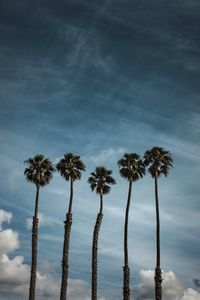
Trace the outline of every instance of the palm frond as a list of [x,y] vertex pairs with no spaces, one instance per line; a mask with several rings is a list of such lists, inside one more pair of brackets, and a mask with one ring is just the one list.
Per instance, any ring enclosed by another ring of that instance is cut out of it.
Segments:
[[24,174],[26,177],[27,181],[34,183],[36,186],[40,186],[42,187],[48,184],[52,178],[53,177],[53,173],[55,170],[55,169],[52,163],[49,159],[44,157],[45,156],[41,154],[37,154],[32,158],[30,158],[24,161],[24,162],[27,166],[27,167],[24,172]]
[[111,189],[110,186],[111,185],[117,184],[116,183],[115,179],[111,176],[112,174],[112,170],[109,170],[102,166],[98,166],[100,167],[96,167],[95,171],[90,174],[92,175],[88,178],[88,182],[92,191],[96,190],[96,193],[101,194],[105,194],[109,193],[110,189]]
[[135,153],[125,153],[122,158],[118,161],[118,165],[120,169],[119,171],[121,176],[126,179],[130,181],[135,181],[141,178],[145,175],[145,166],[139,155]]
[[170,167],[173,167],[173,161],[172,154],[168,151],[161,147],[154,147],[150,150],[147,150],[144,155],[144,163],[148,168],[149,173],[150,171],[151,176],[155,178],[157,175],[158,177],[162,175],[167,176],[169,172]]
[[76,155],[75,155],[72,153],[65,153],[63,158],[58,162],[56,166],[57,170],[63,178],[67,181],[71,178],[73,181],[81,179],[81,171],[85,171],[86,168],[83,162],[81,161],[80,156]]

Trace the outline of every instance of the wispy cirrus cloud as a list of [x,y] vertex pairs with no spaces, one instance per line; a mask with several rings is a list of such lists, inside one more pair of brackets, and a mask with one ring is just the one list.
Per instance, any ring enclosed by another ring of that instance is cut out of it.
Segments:
[[122,155],[126,152],[125,148],[119,148],[115,149],[111,147],[107,149],[101,151],[95,155],[91,155],[88,157],[83,157],[83,159],[88,159],[94,163],[95,164],[101,164],[109,161],[110,162],[115,162],[116,159],[117,161],[120,157]]
[[[141,154],[154,145],[160,145],[171,151],[174,158],[174,166],[167,179],[160,179],[159,190],[162,227],[162,255],[163,267],[176,273],[183,281],[186,288],[194,278],[198,279],[199,270],[197,266],[199,243],[198,235],[199,219],[199,127],[199,12],[200,4],[198,0],[167,1],[162,0],[155,3],[148,0],[132,2],[117,0],[93,1],[77,0],[33,2],[23,0],[12,5],[9,1],[5,2],[0,12],[2,42],[0,48],[1,69],[0,74],[0,95],[1,151],[0,162],[3,175],[0,182],[1,196],[1,206],[14,214],[12,225],[21,238],[21,248],[16,249],[17,254],[22,253],[26,261],[30,264],[30,256],[27,251],[27,241],[31,242],[30,232],[24,226],[25,220],[31,216],[34,208],[35,186],[26,183],[23,173],[24,168],[23,161],[36,153],[43,153],[51,159],[62,156],[66,152],[73,152],[79,154],[87,165],[87,170],[80,181],[75,184],[73,209],[74,215],[71,244],[71,271],[74,278],[89,282],[90,250],[93,226],[98,208],[98,198],[90,192],[87,182],[87,178],[95,165],[103,164],[113,170],[113,174],[117,180],[117,184],[105,199],[105,217],[102,225],[100,246],[101,272],[100,287],[103,294],[116,300],[121,291],[121,271],[124,212],[127,195],[127,183],[119,175],[117,161],[121,156],[120,149]],[[154,238],[155,222],[153,181],[147,176],[134,186],[130,215],[130,261],[133,278],[140,269],[152,268],[155,259]],[[40,235],[40,257],[60,265],[60,253],[63,237],[63,226],[59,226],[56,220],[64,220],[68,201],[68,185],[59,175],[55,175],[50,185],[41,190],[40,201],[41,222]],[[49,271],[39,272],[43,275],[49,274]]]
[[[58,225],[62,225],[63,223],[59,220],[55,218],[50,216],[46,216],[41,213],[40,212],[38,216],[39,220],[39,226],[42,227]],[[26,228],[29,230],[33,229],[32,228],[32,218],[28,218],[27,220],[26,218]]]

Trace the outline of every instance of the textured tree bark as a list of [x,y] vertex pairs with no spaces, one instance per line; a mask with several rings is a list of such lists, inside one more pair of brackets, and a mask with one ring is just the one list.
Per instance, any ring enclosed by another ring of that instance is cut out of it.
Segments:
[[155,284],[155,299],[157,300],[161,300],[162,298],[162,285],[161,287],[162,281],[162,272],[160,268],[158,266],[155,270],[155,278],[154,276]]
[[93,236],[92,255],[92,288],[91,286],[92,294],[92,300],[97,300],[97,259],[98,243],[98,239],[100,228],[102,222],[103,216],[103,195],[101,192],[100,197],[100,209],[98,214],[97,217],[94,229]]
[[62,269],[62,278],[60,296],[60,300],[66,300],[67,294],[68,273],[68,263],[69,249],[70,237],[72,221],[72,214],[70,213],[69,212],[66,216],[65,227],[64,242],[63,246],[63,250]]
[[157,175],[155,177],[155,195],[156,213],[156,247],[157,251],[156,260],[155,277],[154,276],[155,284],[155,299],[157,300],[161,300],[162,298],[162,279],[162,272],[160,266],[160,226],[159,209],[159,205],[158,192]]
[[102,223],[103,215],[104,214],[100,213],[97,216],[96,223],[94,228],[93,237],[92,255],[92,300],[97,300],[97,259],[98,243],[98,239],[101,223]]
[[123,288],[123,300],[130,300],[130,278],[128,260],[128,221],[129,211],[131,196],[132,185],[132,181],[130,179],[129,184],[129,189],[127,202],[125,218],[124,229],[124,265],[123,269],[124,273]]
[[39,191],[39,187],[37,187],[36,197],[35,208],[35,215],[33,216],[32,231],[32,253],[31,272],[29,289],[29,300],[34,300],[35,298],[36,281],[37,271],[37,249],[38,231],[38,225],[39,219],[37,218],[38,212]]
[[60,300],[65,300],[67,299],[67,295],[68,275],[68,268],[69,268],[68,264],[69,250],[70,238],[72,222],[72,212],[73,192],[73,181],[71,177],[70,179],[70,198],[69,203],[68,212],[66,215],[66,221],[64,222],[65,226],[64,240],[63,247],[62,269],[62,277],[60,295]]
[[130,286],[129,288],[130,282],[129,284],[130,278],[129,269],[128,265],[126,265],[123,267],[124,275],[124,280],[123,284],[124,282],[123,291],[123,299],[125,300],[129,300],[130,298]]

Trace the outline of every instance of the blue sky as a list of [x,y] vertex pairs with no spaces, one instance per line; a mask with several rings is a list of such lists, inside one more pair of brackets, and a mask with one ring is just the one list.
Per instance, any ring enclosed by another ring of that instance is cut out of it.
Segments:
[[[130,1],[122,0],[86,1],[82,0],[38,1],[4,1],[0,3],[0,135],[1,139],[0,160],[2,175],[0,183],[0,207],[3,211],[1,232],[17,232],[16,244],[11,251],[6,248],[3,253],[9,256],[10,262],[18,256],[24,256],[24,265],[29,269],[31,249],[31,232],[27,227],[27,219],[32,218],[35,196],[35,187],[25,181],[23,160],[38,153],[43,153],[55,163],[66,152],[78,153],[87,166],[87,171],[75,185],[74,204],[74,217],[71,240],[70,271],[71,285],[80,285],[87,297],[90,283],[91,245],[93,228],[99,204],[97,195],[89,190],[87,178],[96,166],[103,165],[112,169],[117,184],[105,198],[105,209],[99,244],[99,296],[107,300],[121,298],[123,254],[123,225],[128,183],[119,176],[117,161],[126,152],[135,152],[143,155],[144,151],[158,145],[170,150],[174,159],[174,166],[167,179],[163,178],[159,182],[161,218],[161,232],[162,266],[165,272],[172,272],[181,283],[182,293],[189,288],[199,293],[199,227],[200,223],[199,198],[200,161],[198,156],[200,145],[200,92],[199,79],[200,75],[199,26],[200,2],[195,0],[169,1]],[[145,281],[141,270],[153,270],[155,266],[155,222],[153,181],[148,175],[134,185],[130,216],[129,244],[130,254],[131,280],[138,290],[137,300],[141,298],[140,283]],[[56,173],[49,186],[42,189],[40,199],[41,222],[39,240],[39,267],[41,274],[51,275],[59,283],[61,272],[60,266],[63,237],[63,222],[68,199],[68,184]],[[0,278],[0,290],[5,300],[15,298],[8,287],[13,283],[8,277],[5,289],[3,274]],[[196,300],[199,294],[194,295],[176,299]],[[48,296],[40,289],[38,299],[44,300]],[[23,288],[19,293],[19,299],[25,296]],[[72,299],[77,300],[79,296],[71,294]],[[7,216],[5,212],[12,212],[12,218]]]

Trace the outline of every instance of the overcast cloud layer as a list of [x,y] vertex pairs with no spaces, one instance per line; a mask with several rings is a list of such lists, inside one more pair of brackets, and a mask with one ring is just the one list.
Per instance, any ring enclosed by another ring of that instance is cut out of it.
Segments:
[[[74,152],[81,156],[87,167],[81,181],[75,184],[70,261],[71,294],[76,290],[78,294],[71,296],[73,300],[78,300],[82,294],[88,300],[91,272],[91,245],[93,228],[99,204],[97,195],[89,190],[87,179],[91,171],[99,164],[112,169],[117,184],[105,198],[105,209],[99,244],[99,297],[107,300],[120,299],[122,292],[123,238],[123,225],[128,183],[118,175],[117,161],[125,151],[143,154],[145,150],[158,145],[170,150],[174,159],[174,167],[167,178],[160,179],[159,186],[161,217],[161,263],[165,274],[164,287],[164,300],[199,300],[200,278],[200,238],[199,234],[200,216],[199,194],[200,162],[199,156],[200,144],[200,45],[199,40],[200,16],[200,2],[196,0],[153,1],[145,0],[141,1],[111,0],[98,1],[70,0],[19,1],[1,0],[0,5],[0,134],[1,141],[0,156],[1,179],[0,184],[0,237],[0,293],[3,300],[20,299],[28,292],[28,277],[31,258],[31,219],[33,214],[35,195],[35,187],[25,181],[23,160],[38,153],[42,153],[56,163],[64,152]],[[50,297],[54,300],[59,291],[63,234],[63,222],[67,206],[68,184],[56,174],[49,186],[42,189],[40,201],[38,300]],[[131,280],[136,299],[153,299],[152,271],[155,266],[155,219],[153,182],[148,173],[144,179],[134,185],[130,216],[129,242],[130,252]],[[11,285],[15,294],[10,295]]]

